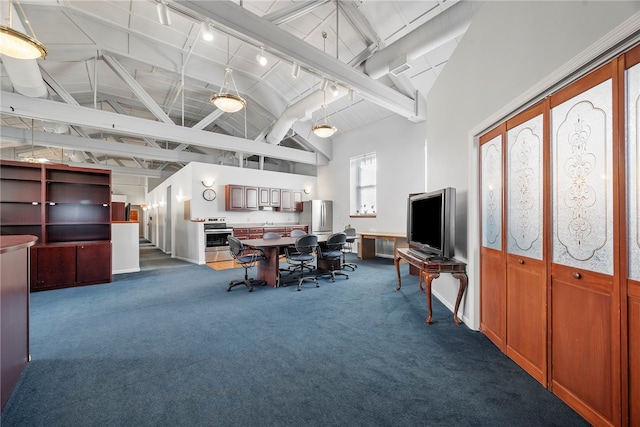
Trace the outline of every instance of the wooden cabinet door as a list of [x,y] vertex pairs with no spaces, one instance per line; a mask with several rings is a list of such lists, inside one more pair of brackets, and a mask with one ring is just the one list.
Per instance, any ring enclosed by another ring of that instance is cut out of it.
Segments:
[[546,387],[547,384],[547,282],[546,265],[543,258],[545,248],[544,229],[544,181],[545,164],[544,159],[544,105],[540,104],[515,117],[507,122],[506,144],[506,198],[505,205],[507,265],[506,306],[506,354]]
[[243,186],[231,185],[227,185],[225,188],[225,198],[226,210],[244,210],[244,200],[245,194]]
[[505,126],[501,125],[480,138],[480,174],[481,240],[480,257],[481,303],[481,329],[490,340],[503,351],[505,351],[506,331],[506,264],[503,240],[503,159],[503,141]]
[[271,190],[270,188],[270,205],[273,207],[279,207],[281,202],[281,190],[272,188]]
[[283,211],[292,211],[293,209],[293,203],[292,190],[284,189],[281,190],[281,195],[280,210]]
[[76,281],[76,247],[72,245],[67,246],[40,247],[32,249],[37,252],[34,262],[36,262],[35,271],[36,272],[35,289],[40,289],[69,286],[74,285]]
[[78,284],[100,283],[110,282],[112,269],[111,256],[111,242],[99,243],[83,244],[77,245],[77,278],[76,280]]
[[302,201],[302,192],[300,191],[294,191],[293,190],[292,195],[293,201],[292,199],[293,210],[296,212],[302,212],[303,208]]
[[258,205],[261,206],[270,206],[271,204],[271,189],[269,188],[260,187],[258,190]]
[[258,187],[245,187],[245,210],[258,210]]

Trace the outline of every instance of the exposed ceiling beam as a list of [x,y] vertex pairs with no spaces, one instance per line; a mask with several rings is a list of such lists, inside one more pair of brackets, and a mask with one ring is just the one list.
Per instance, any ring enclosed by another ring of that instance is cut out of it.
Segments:
[[136,96],[149,110],[158,120],[168,124],[175,124],[171,119],[153,99],[125,69],[115,58],[108,55],[103,55],[102,58],[109,66],[126,84],[133,92]]
[[[177,153],[173,150],[161,149],[139,145],[124,144],[116,142],[90,139],[66,135],[53,134],[37,131],[33,133],[38,145],[74,150],[90,150],[94,152],[118,156],[133,157],[135,162],[136,157],[153,160],[175,162],[189,162],[193,161],[205,163],[211,163],[218,159],[214,156],[196,154],[182,151]],[[3,140],[9,143],[17,143],[30,146],[31,131],[28,129],[23,129],[4,126],[0,126],[0,130]]]
[[[236,152],[267,156],[297,162],[309,164],[318,164],[315,153],[311,153],[303,151],[275,145],[261,143],[241,138],[169,124],[82,107],[69,105],[64,103],[41,99],[31,98],[8,92],[0,92],[0,112],[7,115],[75,124],[105,130],[115,134],[134,135],[141,137],[147,136],[152,138]],[[118,144],[123,150],[130,144]],[[186,152],[177,152],[169,150],[177,154]],[[91,149],[87,147],[75,149]]]
[[239,37],[250,38],[271,47],[291,59],[324,76],[334,79],[339,83],[355,90],[364,98],[372,102],[409,119],[416,120],[421,120],[425,117],[419,117],[414,100],[392,89],[317,49],[310,49],[308,43],[303,40],[293,37],[286,31],[250,12],[230,1],[210,1],[176,0],[175,4],[209,19],[228,29]]
[[330,0],[310,0],[312,1],[303,2],[295,4],[290,7],[284,8],[269,14],[264,15],[262,18],[276,25],[280,25],[289,22],[302,16],[316,9],[329,1]]

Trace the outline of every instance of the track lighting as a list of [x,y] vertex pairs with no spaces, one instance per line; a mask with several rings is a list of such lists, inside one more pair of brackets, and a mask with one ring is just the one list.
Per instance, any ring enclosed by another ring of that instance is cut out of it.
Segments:
[[297,63],[295,61],[292,65],[292,69],[291,74],[293,78],[298,78],[300,73],[300,65]]
[[170,16],[169,9],[166,3],[162,2],[161,2],[156,5],[158,16],[159,21],[162,25],[169,26],[171,25],[171,20]]
[[201,24],[201,30],[202,38],[206,41],[211,41],[215,38],[214,37],[210,24],[204,21]]
[[336,84],[332,84],[330,87],[331,94],[335,97],[339,94],[339,92],[338,88]]
[[256,55],[256,59],[261,66],[265,66],[267,63],[267,59],[265,55],[264,54],[264,47],[261,47],[261,52]]

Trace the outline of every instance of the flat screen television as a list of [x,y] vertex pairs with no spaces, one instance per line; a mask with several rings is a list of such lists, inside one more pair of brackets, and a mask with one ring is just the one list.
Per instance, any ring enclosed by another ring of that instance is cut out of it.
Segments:
[[448,187],[439,190],[413,195],[408,198],[407,223],[407,238],[410,249],[416,250],[428,257],[453,258],[455,254],[455,221],[456,195],[455,188]]

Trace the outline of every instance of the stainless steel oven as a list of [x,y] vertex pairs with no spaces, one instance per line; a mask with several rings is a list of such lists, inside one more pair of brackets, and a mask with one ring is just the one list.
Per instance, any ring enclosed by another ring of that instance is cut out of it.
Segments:
[[205,262],[211,262],[232,259],[229,249],[228,237],[234,232],[231,228],[227,228],[224,218],[209,218],[204,222],[205,252]]

